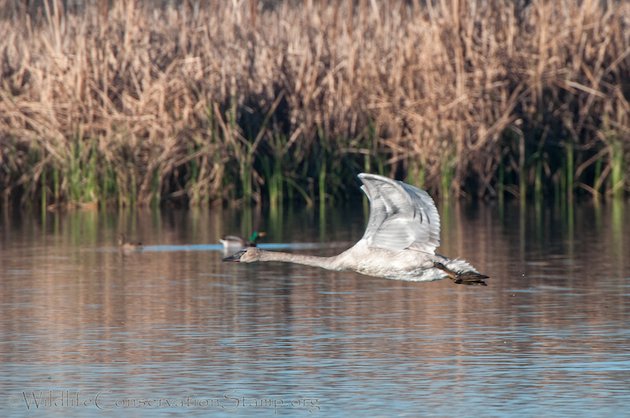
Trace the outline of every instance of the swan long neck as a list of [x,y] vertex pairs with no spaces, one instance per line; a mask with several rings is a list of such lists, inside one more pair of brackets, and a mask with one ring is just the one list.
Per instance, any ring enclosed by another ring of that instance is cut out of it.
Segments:
[[294,263],[304,265],[323,268],[331,270],[341,270],[337,256],[325,257],[288,253],[284,252],[268,251],[260,251],[260,257],[258,261],[266,262],[271,261]]

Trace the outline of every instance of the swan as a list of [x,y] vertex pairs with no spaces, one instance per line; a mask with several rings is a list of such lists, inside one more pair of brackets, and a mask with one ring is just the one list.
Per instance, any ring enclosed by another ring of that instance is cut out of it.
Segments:
[[264,232],[254,231],[251,235],[248,240],[246,240],[238,236],[232,235],[227,235],[222,237],[219,241],[222,244],[225,251],[235,251],[240,250],[247,247],[256,247],[258,239],[265,236],[267,234]]
[[118,245],[121,251],[126,252],[132,252],[142,250],[142,243],[140,242],[133,243],[126,240],[126,236],[123,234],[119,234],[118,239]]
[[460,259],[451,259],[434,252],[440,242],[440,219],[434,201],[427,192],[408,184],[375,174],[362,173],[357,175],[363,184],[361,188],[370,201],[370,213],[366,229],[363,236],[354,246],[335,256],[325,257],[262,250],[252,246],[222,260],[247,263],[273,261],[294,263],[339,271],[354,271],[365,275],[400,280],[424,282],[450,278],[455,284],[478,285],[485,286],[488,276],[481,274],[468,262]]

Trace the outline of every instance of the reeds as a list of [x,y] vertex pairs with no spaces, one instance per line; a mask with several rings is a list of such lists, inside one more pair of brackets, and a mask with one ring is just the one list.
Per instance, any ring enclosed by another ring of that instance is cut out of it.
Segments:
[[441,195],[516,196],[555,194],[567,199],[584,190],[595,196],[622,195],[630,189],[630,111],[628,87],[630,76],[630,6],[625,2],[589,0],[569,3],[535,0],[526,5],[508,0],[415,2],[260,2],[187,2],[178,7],[130,1],[88,3],[74,10],[61,0],[42,0],[24,8],[19,1],[2,0],[0,51],[0,186],[4,200],[49,204],[150,204],[172,199],[198,206],[221,200],[266,202],[277,207],[284,199],[327,202],[355,188],[355,173],[365,170],[404,177]]

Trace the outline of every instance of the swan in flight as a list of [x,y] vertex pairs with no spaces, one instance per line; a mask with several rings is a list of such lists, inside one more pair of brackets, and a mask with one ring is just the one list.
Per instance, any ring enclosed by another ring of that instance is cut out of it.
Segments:
[[354,246],[336,256],[324,257],[262,250],[255,247],[249,247],[222,260],[247,263],[273,261],[294,263],[339,271],[352,271],[371,276],[410,281],[432,281],[448,278],[452,279],[454,283],[470,285],[486,285],[487,276],[479,273],[474,267],[464,260],[450,258],[434,253],[440,242],[440,219],[434,202],[427,192],[405,183],[378,175],[362,173],[358,176],[364,185],[360,187],[370,200],[370,214],[364,235]]

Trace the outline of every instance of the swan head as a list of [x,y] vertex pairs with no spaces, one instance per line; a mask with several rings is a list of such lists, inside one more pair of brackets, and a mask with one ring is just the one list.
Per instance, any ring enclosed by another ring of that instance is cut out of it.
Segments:
[[260,255],[261,251],[256,247],[248,247],[244,249],[222,259],[222,261],[237,262],[241,262],[248,263],[255,262],[260,260]]

